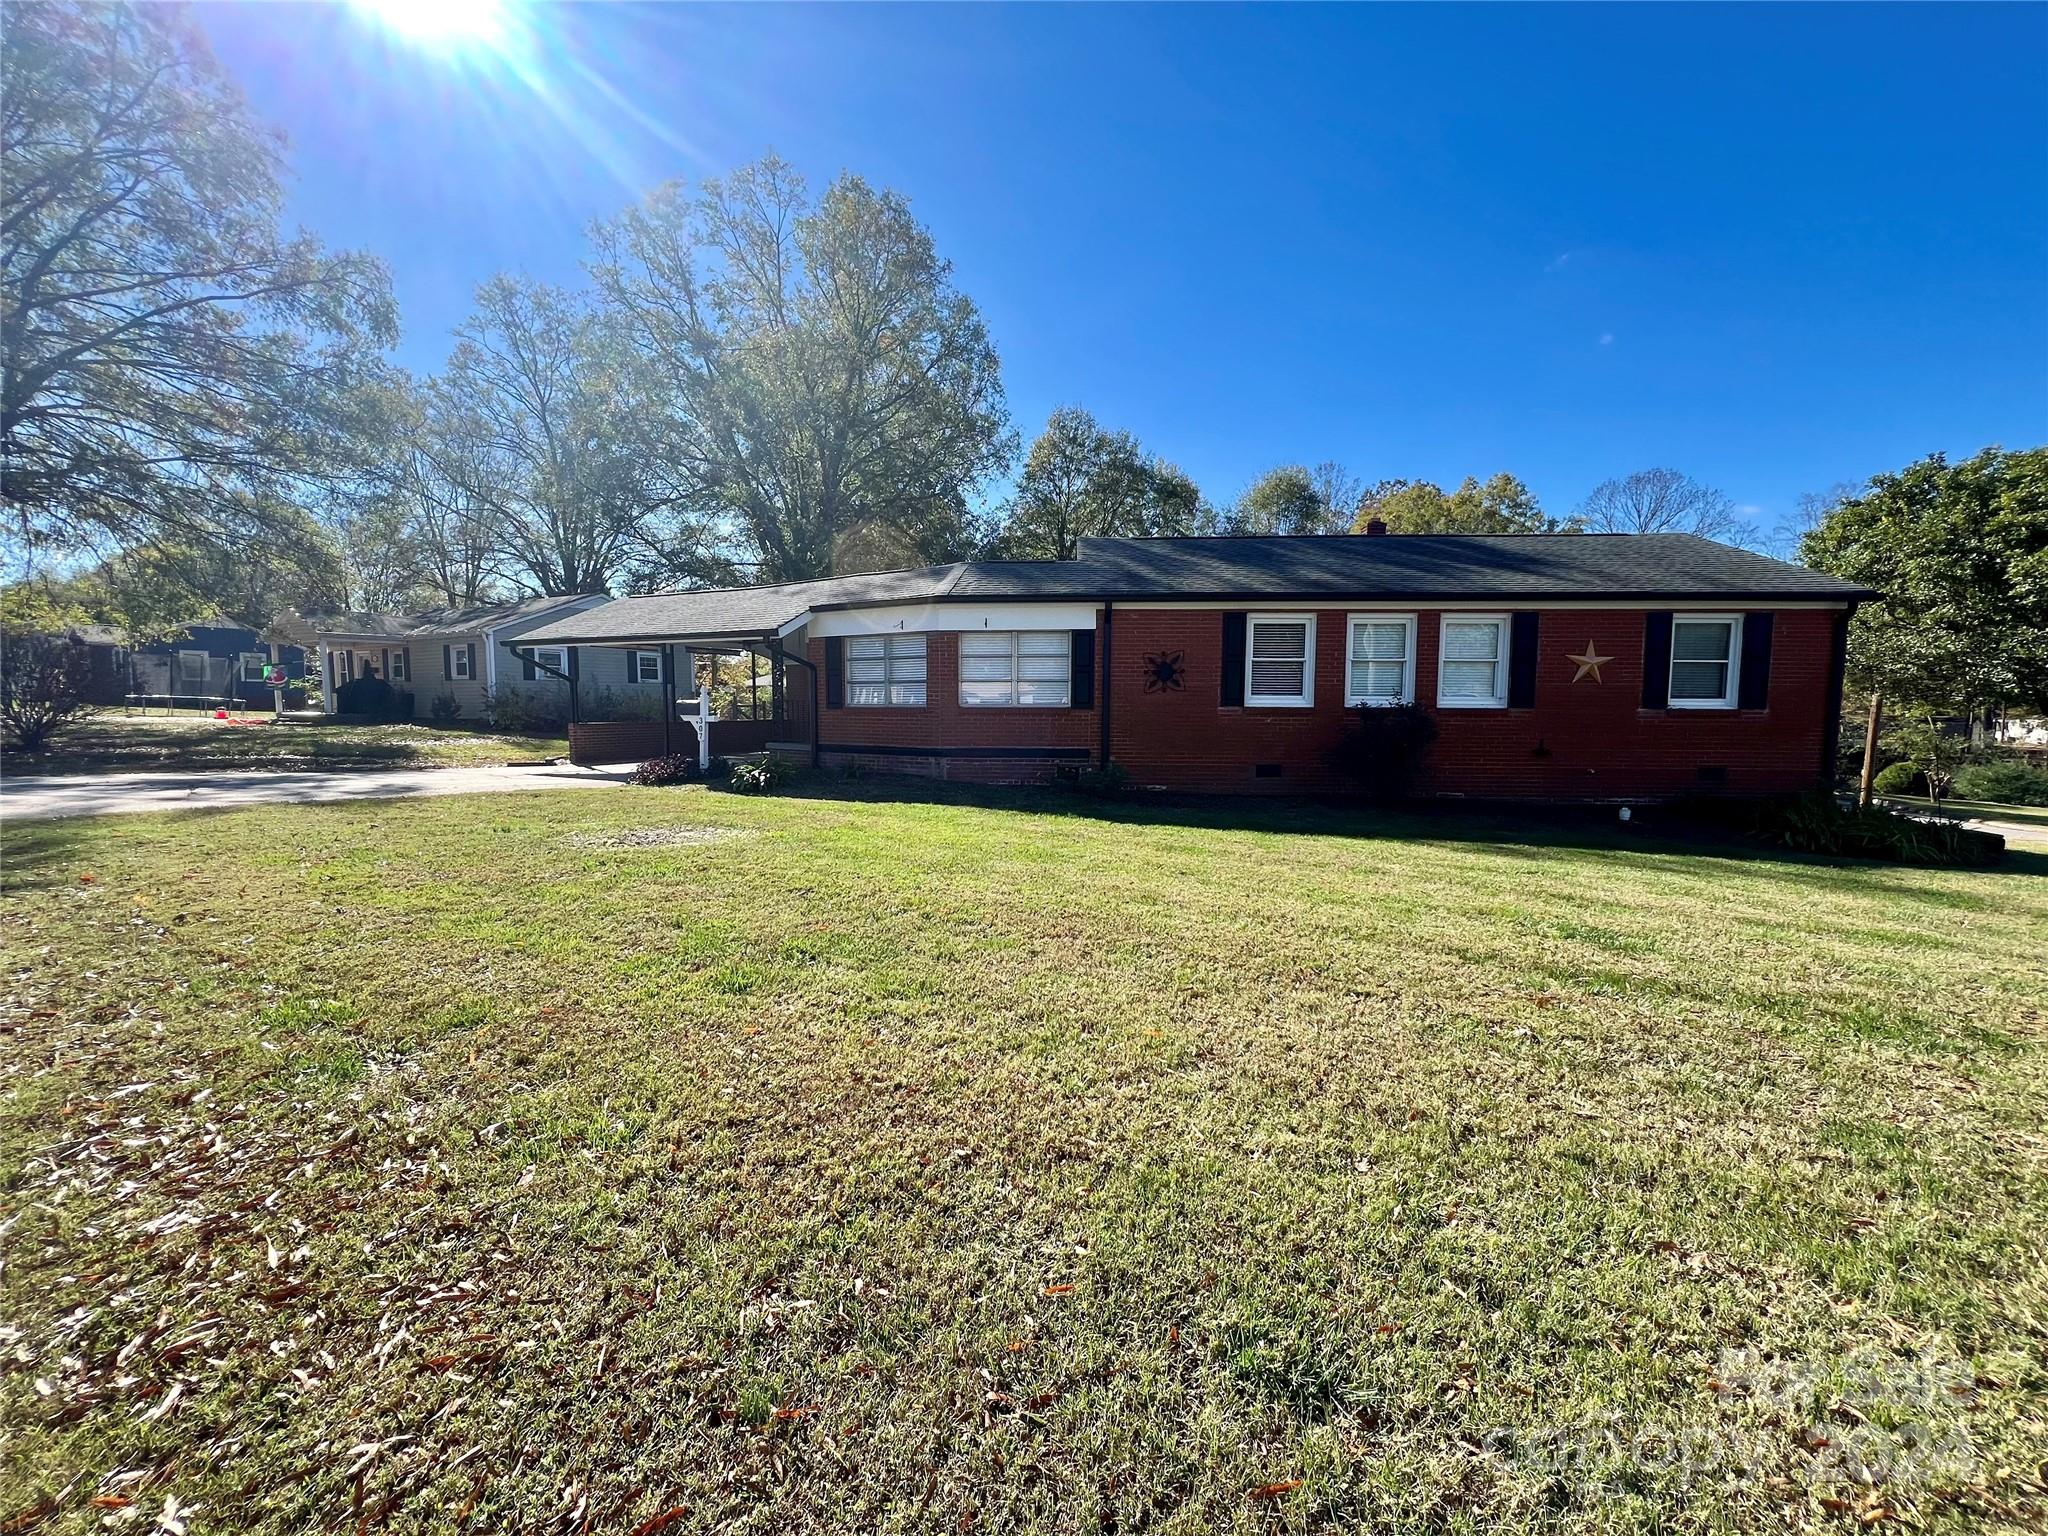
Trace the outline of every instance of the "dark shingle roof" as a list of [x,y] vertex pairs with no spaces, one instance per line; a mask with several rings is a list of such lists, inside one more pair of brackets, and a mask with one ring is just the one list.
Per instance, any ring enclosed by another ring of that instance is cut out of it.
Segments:
[[956,564],[905,571],[883,572],[766,586],[629,597],[547,624],[521,637],[521,643],[558,641],[619,642],[680,636],[703,638],[755,638],[774,631],[807,611],[882,603],[941,600],[968,567]]
[[1082,539],[1075,567],[1088,573],[1090,595],[1128,598],[1291,597],[1503,599],[1562,598],[1815,598],[1837,600],[1871,595],[1864,588],[1794,565],[1688,534],[1532,534],[1528,535],[1369,535],[1128,539]]
[[429,638],[470,634],[589,601],[588,595],[535,597],[508,603],[479,605],[463,608],[445,606],[405,615],[358,612],[347,612],[290,617],[295,630],[317,635],[398,639]]
[[617,643],[678,637],[745,639],[772,632],[805,614],[888,603],[1062,600],[1444,600],[1522,602],[1563,599],[1844,601],[1874,596],[1869,590],[1811,570],[1686,534],[1576,535],[1374,535],[1083,539],[1073,561],[984,561],[769,586],[623,598],[542,626],[522,638],[539,642]]

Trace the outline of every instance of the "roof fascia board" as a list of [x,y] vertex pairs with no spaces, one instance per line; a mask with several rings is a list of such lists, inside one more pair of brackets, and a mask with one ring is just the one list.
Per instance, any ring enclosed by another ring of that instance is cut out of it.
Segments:
[[1779,610],[1838,610],[1869,599],[1859,596],[1817,597],[1810,594],[1645,592],[1592,599],[1567,598],[1527,593],[1502,593],[1489,596],[1436,597],[1425,593],[1364,592],[1360,593],[1263,593],[1181,599],[1114,598],[1119,611],[1173,610],[1226,610],[1277,605],[1312,606],[1326,608],[1369,605],[1378,608],[1427,608],[1433,610],[1499,610],[1506,607],[1589,610],[1636,610],[1655,605],[1770,607]]

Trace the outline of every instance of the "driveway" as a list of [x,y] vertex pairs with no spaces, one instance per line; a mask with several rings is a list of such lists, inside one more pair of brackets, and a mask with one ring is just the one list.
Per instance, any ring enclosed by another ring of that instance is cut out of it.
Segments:
[[186,809],[228,809],[248,806],[411,796],[586,788],[624,782],[633,768],[626,764],[584,768],[555,765],[360,770],[165,772],[81,776],[8,777],[0,786],[0,817],[6,821]]

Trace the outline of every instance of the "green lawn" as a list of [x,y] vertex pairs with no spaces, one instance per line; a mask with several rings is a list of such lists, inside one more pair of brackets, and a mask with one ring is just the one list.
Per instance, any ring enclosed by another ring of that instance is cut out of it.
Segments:
[[1416,1531],[2039,1529],[2048,1441],[2048,859],[2022,854],[1988,875],[1798,862],[1470,818],[1383,819],[1311,808],[1127,810],[851,786],[845,798],[750,799],[693,788],[419,800],[16,826],[6,832],[0,1215],[0,1527],[91,1532],[127,1498],[149,1523],[171,1498],[199,1531]]
[[354,726],[272,723],[264,713],[248,716],[252,724],[200,716],[132,716],[109,710],[71,727],[45,754],[7,754],[4,771],[21,774],[194,771],[228,768],[288,769],[482,766],[567,755],[565,737],[506,735],[417,724]]

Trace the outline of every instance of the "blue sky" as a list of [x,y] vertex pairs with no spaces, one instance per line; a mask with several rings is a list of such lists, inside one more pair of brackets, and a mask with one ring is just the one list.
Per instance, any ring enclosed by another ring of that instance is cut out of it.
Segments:
[[670,176],[696,180],[777,150],[819,184],[845,168],[906,194],[991,326],[1016,422],[1028,440],[1056,404],[1081,404],[1187,470],[1220,502],[1274,463],[1338,458],[1367,479],[1520,473],[1552,511],[1567,511],[1603,477],[1668,463],[1720,486],[1768,527],[1810,492],[1943,451],[2048,443],[2048,7],[794,7],[556,7],[536,12],[518,66],[402,42],[348,6],[202,6],[204,28],[260,114],[287,132],[297,173],[290,213],[334,244],[370,248],[389,260],[406,330],[400,360],[431,371],[478,283],[501,268],[575,282],[587,227]]

